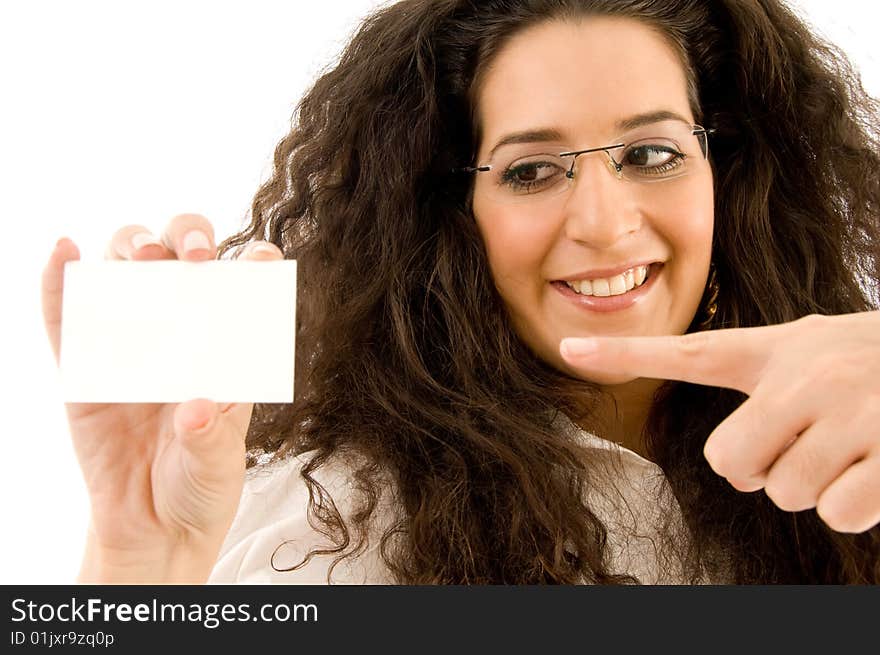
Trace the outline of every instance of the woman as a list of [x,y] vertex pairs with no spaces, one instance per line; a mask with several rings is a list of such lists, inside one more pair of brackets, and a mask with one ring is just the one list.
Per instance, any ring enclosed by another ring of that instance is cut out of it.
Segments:
[[[295,257],[301,275],[295,404],[219,407],[205,399],[173,405],[68,405],[69,423],[92,500],[92,523],[81,579],[91,581],[321,581],[432,583],[654,582],[873,583],[880,581],[880,437],[878,433],[880,169],[874,132],[878,111],[843,59],[776,0],[729,1],[404,0],[367,19],[335,67],[300,102],[296,127],[276,148],[274,174],[255,197],[250,228],[220,244],[217,252],[257,258]],[[213,259],[215,240],[207,218],[186,214],[173,219],[160,241],[130,225],[115,234],[107,256],[121,259]],[[50,340],[57,353],[63,261],[79,257],[73,244],[62,239],[45,272],[44,305]],[[253,472],[239,507],[247,449]],[[600,340],[592,356],[585,337],[643,337]]]

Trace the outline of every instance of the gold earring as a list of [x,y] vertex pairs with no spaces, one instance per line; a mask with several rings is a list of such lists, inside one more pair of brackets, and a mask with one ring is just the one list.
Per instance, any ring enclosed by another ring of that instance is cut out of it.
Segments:
[[706,303],[704,312],[706,317],[699,325],[699,331],[708,330],[717,311],[717,302],[719,291],[719,287],[716,276],[716,271],[714,262],[710,262],[710,274],[706,292],[708,299]]

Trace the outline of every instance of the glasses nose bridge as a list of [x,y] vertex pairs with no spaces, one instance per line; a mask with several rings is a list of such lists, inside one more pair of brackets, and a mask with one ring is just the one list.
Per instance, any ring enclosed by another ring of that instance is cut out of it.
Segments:
[[604,154],[606,167],[618,180],[622,177],[622,165],[615,159],[611,153],[611,149],[621,147],[617,145],[594,148],[568,153],[564,153],[563,157],[571,156],[571,164],[566,171],[565,176],[569,181],[569,185],[572,186],[575,179],[575,168],[577,164],[578,157],[585,155],[600,154]]
[[[622,167],[614,158],[610,151],[611,146],[606,148],[592,148],[588,150],[575,152],[570,155],[571,162],[565,174],[565,182],[560,199],[566,208],[581,207],[576,213],[580,213],[588,205],[592,207],[591,211],[603,215],[613,207],[619,205],[630,192],[620,183],[623,179]],[[589,160],[578,159],[583,155],[589,156],[597,155],[603,158],[596,165],[609,171],[614,179],[608,179],[601,170],[588,173],[589,165],[585,165]],[[581,184],[576,184],[582,179]]]

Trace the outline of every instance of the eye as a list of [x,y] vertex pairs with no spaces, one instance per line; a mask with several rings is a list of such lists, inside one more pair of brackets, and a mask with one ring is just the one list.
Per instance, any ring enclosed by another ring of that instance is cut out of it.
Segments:
[[506,175],[507,179],[512,179],[522,183],[531,183],[545,179],[553,174],[557,168],[555,165],[545,162],[533,162],[514,165],[507,171]]
[[623,159],[623,164],[628,165],[649,168],[659,167],[672,162],[676,159],[681,157],[682,153],[670,146],[659,144],[640,144],[628,148]]
[[520,160],[511,164],[502,174],[501,183],[509,186],[515,190],[532,190],[553,183],[563,171],[562,167],[558,161],[554,160],[550,155],[546,159],[534,158],[527,160]]

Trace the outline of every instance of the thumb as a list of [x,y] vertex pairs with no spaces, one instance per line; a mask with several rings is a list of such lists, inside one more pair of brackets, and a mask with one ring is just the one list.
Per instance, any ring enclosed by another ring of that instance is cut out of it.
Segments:
[[52,252],[42,274],[41,291],[41,301],[45,327],[56,363],[59,364],[64,280],[64,271],[66,262],[80,260],[79,248],[69,238],[62,238],[58,242]]
[[215,448],[219,431],[215,429],[219,414],[218,405],[209,399],[195,399],[179,404],[174,411],[174,430],[176,437],[180,439],[181,443],[188,451],[199,454],[209,449]]

